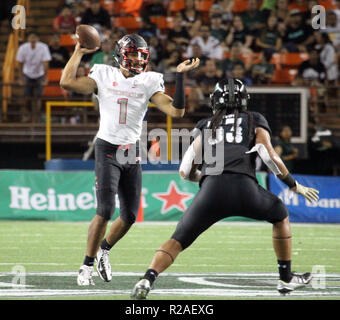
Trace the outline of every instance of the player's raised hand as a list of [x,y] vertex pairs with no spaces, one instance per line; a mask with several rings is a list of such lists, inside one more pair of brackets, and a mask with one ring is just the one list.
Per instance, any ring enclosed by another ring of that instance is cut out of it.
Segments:
[[89,49],[82,47],[81,46],[78,40],[77,43],[75,47],[75,52],[82,54],[87,54],[92,53],[98,50],[100,48],[98,47],[97,47],[93,49]]
[[296,187],[292,189],[295,192],[305,197],[309,202],[317,201],[319,198],[318,193],[320,192],[317,190],[312,188],[306,187],[300,184],[296,181]]
[[194,58],[192,59],[188,59],[181,63],[177,66],[177,72],[187,72],[194,69],[198,67],[200,63],[200,59],[198,58]]

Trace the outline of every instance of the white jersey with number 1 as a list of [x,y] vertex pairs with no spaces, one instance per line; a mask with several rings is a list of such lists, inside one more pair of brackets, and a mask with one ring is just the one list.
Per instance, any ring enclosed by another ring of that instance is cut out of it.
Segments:
[[119,145],[136,143],[140,138],[142,130],[142,124],[150,99],[157,91],[164,92],[164,82],[162,74],[154,72],[144,72],[133,77],[126,78],[119,69],[108,65],[100,64],[95,64],[90,71],[88,76],[96,81],[98,90],[97,95],[99,104],[100,118],[100,125],[97,137],[110,143]]

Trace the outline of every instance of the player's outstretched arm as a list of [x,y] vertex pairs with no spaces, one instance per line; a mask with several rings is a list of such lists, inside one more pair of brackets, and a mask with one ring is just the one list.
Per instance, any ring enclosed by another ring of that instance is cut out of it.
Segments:
[[96,82],[92,79],[88,77],[82,77],[76,78],[77,69],[84,54],[92,53],[100,48],[91,49],[81,48],[79,42],[76,45],[74,52],[63,70],[62,75],[60,81],[60,86],[65,89],[70,90],[82,94],[90,94],[94,92],[97,87]]
[[319,197],[318,195],[319,191],[313,188],[306,187],[298,183],[291,175],[281,159],[273,148],[268,131],[260,127],[256,127],[256,139],[255,144],[263,144],[267,150],[271,159],[275,164],[281,173],[277,175],[291,190],[305,197],[309,202],[317,201]]
[[157,108],[168,115],[172,117],[178,118],[183,116],[185,112],[185,101],[184,78],[184,72],[187,72],[199,66],[200,60],[197,58],[191,61],[190,59],[186,60],[177,66],[176,79],[176,85],[174,99],[167,95],[162,92],[158,92],[154,94],[151,98],[151,102],[155,104]]

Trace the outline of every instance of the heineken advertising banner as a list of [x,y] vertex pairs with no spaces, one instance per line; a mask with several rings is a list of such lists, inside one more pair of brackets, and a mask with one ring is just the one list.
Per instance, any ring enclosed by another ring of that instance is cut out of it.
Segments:
[[[87,221],[93,218],[97,206],[94,182],[94,171],[70,171],[62,172],[14,170],[0,170],[0,219],[16,219],[74,221]],[[143,172],[142,197],[142,203],[145,221],[177,221],[190,204],[198,190],[198,184],[181,179],[177,172]],[[260,184],[266,189],[266,173],[258,173],[257,177]],[[117,196],[115,217],[119,214],[119,201]],[[250,220],[245,218],[233,217],[227,220]]]

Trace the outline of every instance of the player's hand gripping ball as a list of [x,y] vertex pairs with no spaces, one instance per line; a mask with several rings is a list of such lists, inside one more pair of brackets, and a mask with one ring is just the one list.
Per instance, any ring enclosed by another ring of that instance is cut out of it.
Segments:
[[97,30],[93,27],[89,25],[79,25],[76,30],[76,36],[81,47],[84,48],[89,49],[91,50],[101,46],[101,38]]

